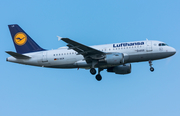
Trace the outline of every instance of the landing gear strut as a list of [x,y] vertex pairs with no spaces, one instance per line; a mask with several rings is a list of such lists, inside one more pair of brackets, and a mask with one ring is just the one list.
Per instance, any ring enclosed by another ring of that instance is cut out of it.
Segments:
[[[93,75],[97,74],[96,73],[95,65],[99,62],[95,60],[93,61],[92,62],[92,66],[90,70],[90,73]],[[102,68],[98,68],[98,73],[95,78],[96,78],[97,81],[101,81],[102,79],[102,75],[101,77],[100,73],[103,69]]]
[[95,66],[98,62],[96,61],[92,61],[92,68],[90,69],[90,73],[93,75],[97,74],[96,73],[96,69],[94,68]]
[[96,79],[97,81],[101,81],[102,79],[102,75],[101,77],[100,72],[104,69],[98,68],[98,74],[96,75]]
[[151,66],[153,65],[151,59],[149,62],[150,67],[150,71],[153,72],[154,70],[155,69]]

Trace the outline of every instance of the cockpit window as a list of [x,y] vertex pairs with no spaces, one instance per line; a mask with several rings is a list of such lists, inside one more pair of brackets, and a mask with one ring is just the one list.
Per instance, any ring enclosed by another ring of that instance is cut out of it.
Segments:
[[167,44],[163,43],[159,43],[159,46],[169,46]]

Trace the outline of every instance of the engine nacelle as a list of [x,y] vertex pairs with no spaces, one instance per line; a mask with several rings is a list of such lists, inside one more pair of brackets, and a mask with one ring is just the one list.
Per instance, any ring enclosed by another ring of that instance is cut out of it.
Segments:
[[122,53],[114,53],[110,54],[107,54],[105,60],[107,63],[108,64],[115,65],[122,64],[124,61],[124,57]]
[[127,74],[131,73],[131,64],[124,64],[126,65],[121,65],[110,68],[107,69],[107,72],[115,72],[117,74]]

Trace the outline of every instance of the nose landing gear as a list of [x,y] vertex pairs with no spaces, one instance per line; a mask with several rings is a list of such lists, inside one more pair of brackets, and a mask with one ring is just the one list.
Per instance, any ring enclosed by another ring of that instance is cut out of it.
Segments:
[[154,70],[155,69],[151,66],[153,65],[151,59],[149,62],[150,67],[150,71],[153,72]]
[[154,70],[153,66],[152,68],[151,66],[150,71],[153,72]]

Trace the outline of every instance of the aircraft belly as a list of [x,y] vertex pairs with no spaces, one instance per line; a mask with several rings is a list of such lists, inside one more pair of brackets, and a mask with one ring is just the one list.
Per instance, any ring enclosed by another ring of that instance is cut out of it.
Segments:
[[128,62],[131,62],[129,63],[134,62],[146,61],[148,59],[148,55],[146,54],[132,54],[128,56],[130,57],[129,58]]
[[169,54],[166,52],[161,53],[163,52],[160,53],[158,52],[154,53],[150,53],[140,54],[133,54],[129,55],[129,59],[128,63],[135,62],[147,61],[152,60],[156,60],[165,58],[169,57]]

